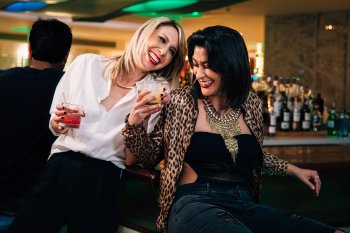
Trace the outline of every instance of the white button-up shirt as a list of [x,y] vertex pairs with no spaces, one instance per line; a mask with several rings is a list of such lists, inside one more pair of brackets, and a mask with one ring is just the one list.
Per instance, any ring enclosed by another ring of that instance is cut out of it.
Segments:
[[[100,102],[108,96],[111,87],[110,70],[113,66],[115,62],[103,56],[92,54],[85,54],[77,57],[71,64],[57,86],[50,111],[52,118],[56,109],[56,105],[64,102],[81,105],[85,113],[85,117],[82,117],[79,129],[69,129],[66,133],[59,136],[52,146],[51,154],[63,152],[70,150],[83,153],[88,156],[106,161],[110,161],[121,168],[125,168],[124,141],[121,132],[124,126],[125,117],[129,114],[136,98],[137,92],[136,87],[132,89],[108,111]],[[152,131],[155,124],[158,119],[158,115],[153,114],[148,124],[148,132]],[[152,77],[149,75],[139,82],[142,82]],[[53,130],[49,122],[49,126],[52,132],[57,135]]]

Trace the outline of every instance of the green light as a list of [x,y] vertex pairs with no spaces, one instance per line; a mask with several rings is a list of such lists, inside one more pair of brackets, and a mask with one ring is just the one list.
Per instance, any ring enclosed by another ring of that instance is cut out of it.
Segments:
[[22,32],[29,33],[30,29],[27,27],[11,27],[10,30],[14,31],[18,31]]
[[167,10],[171,10],[179,8],[186,6],[191,5],[198,2],[198,0],[180,0],[182,1],[176,0],[152,0],[150,1],[134,5],[127,7],[123,8],[122,11],[127,12],[139,13],[144,12],[163,11]]
[[158,17],[163,16],[168,17],[173,19],[178,20],[182,18],[193,18],[202,17],[203,15],[203,14],[199,12],[186,13],[180,14],[182,13],[165,13],[149,12],[146,12],[142,13],[136,13],[137,16],[152,17]]

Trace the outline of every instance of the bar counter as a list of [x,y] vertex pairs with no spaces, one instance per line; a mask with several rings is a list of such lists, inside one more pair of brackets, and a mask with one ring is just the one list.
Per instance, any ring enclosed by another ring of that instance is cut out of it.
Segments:
[[321,166],[326,164],[330,165],[329,169],[334,166],[338,163],[339,167],[346,167],[350,168],[350,138],[340,138],[318,137],[265,137],[264,144],[263,142],[264,150],[273,154],[292,163],[299,164],[318,164]]
[[300,146],[311,145],[309,146],[318,145],[350,145],[350,139],[348,138],[340,138],[320,137],[303,137],[305,138],[299,137],[272,137],[266,136],[263,145],[266,146]]
[[350,187],[349,183],[350,177],[350,138],[331,138],[324,136],[310,136],[304,137],[279,136],[275,137],[265,137],[263,150],[276,155],[280,158],[285,160],[300,167],[317,170],[321,178],[322,186],[319,198],[316,198],[307,186],[294,177],[288,176],[283,177],[277,176],[264,176],[263,181],[262,203],[281,209],[286,209],[299,214],[310,217],[325,223],[335,226],[348,226],[350,223]]

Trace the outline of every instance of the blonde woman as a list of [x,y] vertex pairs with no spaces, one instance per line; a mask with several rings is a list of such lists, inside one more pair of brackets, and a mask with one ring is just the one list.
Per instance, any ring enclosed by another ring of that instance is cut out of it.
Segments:
[[[102,56],[93,54],[87,54],[77,57],[70,66],[57,87],[51,108],[50,130],[58,137],[52,146],[51,155],[41,180],[38,184],[23,210],[10,227],[9,232],[34,232],[39,233],[58,232],[63,224],[67,224],[69,233],[94,232],[113,233],[117,232],[119,211],[117,203],[120,175],[125,166],[125,149],[121,133],[126,115],[130,112],[137,96],[136,83],[143,82],[148,79],[160,78],[170,81],[178,77],[184,62],[186,46],[183,30],[175,21],[165,17],[150,19],[137,30],[123,55],[112,60]],[[58,123],[65,118],[66,110],[61,102],[68,102],[83,106],[84,116],[79,129],[71,129],[63,127]],[[139,114],[149,114],[160,110],[161,105],[154,105],[144,108],[144,112]],[[154,125],[153,121],[148,121],[149,130]],[[168,94],[163,92],[164,98]]]

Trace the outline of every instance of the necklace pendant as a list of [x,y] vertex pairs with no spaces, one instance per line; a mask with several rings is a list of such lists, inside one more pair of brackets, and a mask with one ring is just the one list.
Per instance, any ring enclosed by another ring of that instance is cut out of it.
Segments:
[[206,97],[202,100],[206,114],[206,119],[212,130],[220,134],[224,140],[226,147],[229,151],[231,155],[231,157],[234,163],[239,150],[237,140],[234,136],[241,134],[241,130],[238,122],[238,118],[240,114],[240,109],[232,109],[229,113],[225,114],[219,114],[214,107],[210,101]]
[[235,164],[236,161],[236,157],[238,153],[239,150],[238,145],[237,139],[233,137],[229,137],[225,139],[224,140],[225,144],[230,153],[232,159]]

